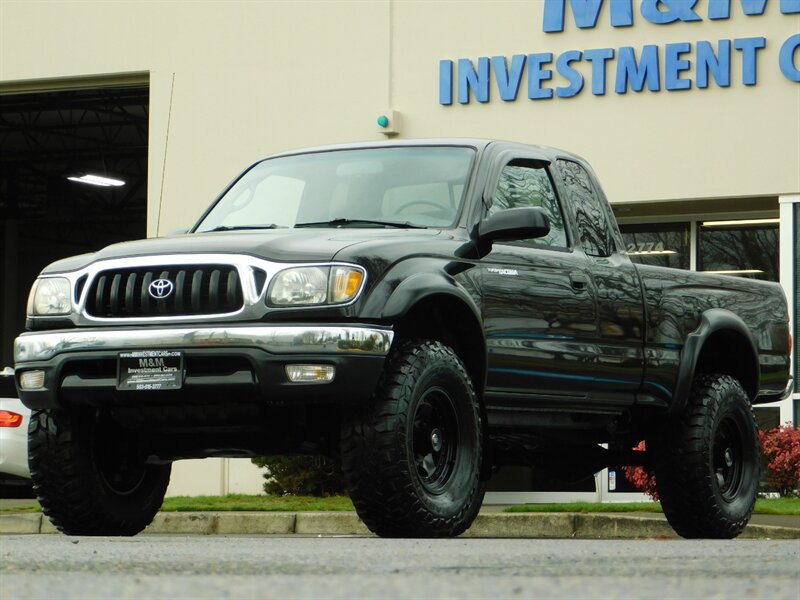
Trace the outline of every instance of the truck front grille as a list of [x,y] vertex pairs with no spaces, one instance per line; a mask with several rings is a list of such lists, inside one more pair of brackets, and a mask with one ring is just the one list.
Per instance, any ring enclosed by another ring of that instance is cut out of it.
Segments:
[[[183,316],[217,314],[235,312],[243,307],[243,296],[241,283],[237,269],[231,265],[213,264],[141,268],[130,268],[105,270],[98,273],[91,283],[87,293],[86,312],[91,316],[101,318],[127,318],[157,316]],[[173,285],[168,294],[163,292],[170,285],[151,286],[156,280],[166,280]],[[159,287],[164,295],[158,298]]]

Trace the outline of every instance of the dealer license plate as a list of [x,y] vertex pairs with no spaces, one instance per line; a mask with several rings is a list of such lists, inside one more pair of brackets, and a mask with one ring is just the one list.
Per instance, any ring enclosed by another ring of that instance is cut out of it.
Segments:
[[172,390],[181,388],[183,381],[183,355],[182,351],[158,350],[144,350],[119,353],[118,358],[118,373],[117,390]]

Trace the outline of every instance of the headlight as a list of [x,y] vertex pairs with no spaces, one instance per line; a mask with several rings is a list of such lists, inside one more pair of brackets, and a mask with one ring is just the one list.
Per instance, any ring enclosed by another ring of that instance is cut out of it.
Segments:
[[65,315],[70,313],[72,309],[71,294],[71,286],[68,279],[59,277],[37,279],[32,288],[28,299],[27,314],[31,316]]
[[296,267],[284,270],[276,274],[271,283],[267,298],[269,304],[275,306],[304,306],[347,303],[354,299],[361,290],[365,278],[364,271],[359,268],[346,266]]

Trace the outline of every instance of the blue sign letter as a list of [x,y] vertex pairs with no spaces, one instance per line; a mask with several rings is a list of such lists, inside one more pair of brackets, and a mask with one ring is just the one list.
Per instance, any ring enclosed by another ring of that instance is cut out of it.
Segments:
[[680,74],[690,68],[691,64],[689,60],[682,59],[683,55],[691,51],[691,44],[687,42],[679,43],[667,44],[665,48],[665,86],[667,90],[685,90],[691,88],[691,81],[686,79],[682,79]]
[[[702,19],[695,13],[693,9],[698,0],[643,0],[640,8],[642,15],[649,21],[655,24],[666,24],[678,21],[698,21]],[[662,12],[660,9],[662,5],[666,10]]]
[[479,102],[484,103],[489,101],[489,57],[478,57],[478,72],[476,73],[474,66],[471,60],[467,59],[459,59],[458,64],[458,102],[462,104],[468,104],[470,99],[470,89],[474,90],[475,97]]
[[698,88],[707,88],[709,81],[709,72],[711,73],[716,83],[720,87],[730,87],[731,55],[731,40],[720,40],[718,43],[718,52],[716,56],[710,42],[704,41],[698,42],[696,48],[696,76]]
[[[582,28],[595,28],[604,0],[570,0],[574,20],[577,27]],[[543,32],[559,32],[564,31],[566,0],[545,0],[544,7]],[[610,0],[611,8],[611,24],[615,27],[627,27],[633,24],[632,0]]]
[[[731,0],[709,0],[708,15],[708,19],[730,19]],[[766,4],[766,0],[740,0],[743,13],[748,16],[759,15],[763,15]]]
[[451,105],[453,97],[452,91],[453,77],[453,60],[440,60],[439,67],[439,102],[443,105]]
[[554,90],[542,88],[542,82],[552,78],[552,70],[543,68],[544,65],[552,62],[553,53],[540,53],[528,55],[528,97],[531,99],[545,99],[552,98]]
[[781,13],[786,14],[791,14],[800,13],[800,0],[781,0]]
[[526,59],[526,55],[521,54],[512,56],[512,61],[510,73],[507,64],[506,57],[500,56],[496,56],[492,58],[492,64],[501,99],[505,101],[514,101],[516,100]]
[[581,52],[576,50],[573,50],[562,53],[557,60],[557,67],[558,73],[570,82],[570,86],[558,87],[556,91],[558,97],[565,98],[574,96],[581,92],[585,83],[582,74],[570,66],[570,63],[581,60]]
[[795,34],[786,40],[781,48],[779,58],[779,63],[782,73],[790,80],[796,82],[800,82],[800,70],[793,59],[796,56],[798,47],[800,47],[800,34]]
[[641,92],[646,78],[649,91],[660,91],[659,70],[658,49],[657,45],[647,45],[642,48],[641,61],[637,66],[635,52],[632,47],[623,47],[619,49],[615,90],[619,94],[626,94],[629,78],[631,89],[636,92]]
[[606,64],[608,60],[613,58],[615,53],[613,48],[604,48],[602,49],[585,50],[584,55],[584,59],[592,63],[592,94],[600,96],[606,94]]
[[753,38],[740,38],[733,41],[734,48],[742,52],[742,80],[745,85],[756,85],[757,79],[757,50],[765,47],[767,40],[763,37],[755,37]]

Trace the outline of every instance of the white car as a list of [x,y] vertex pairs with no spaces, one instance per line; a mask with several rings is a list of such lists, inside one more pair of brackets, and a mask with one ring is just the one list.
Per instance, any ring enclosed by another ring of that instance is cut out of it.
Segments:
[[16,396],[13,378],[13,371],[5,368],[0,374],[0,485],[12,487],[29,486],[30,475],[28,463],[28,443],[27,436],[30,411]]

